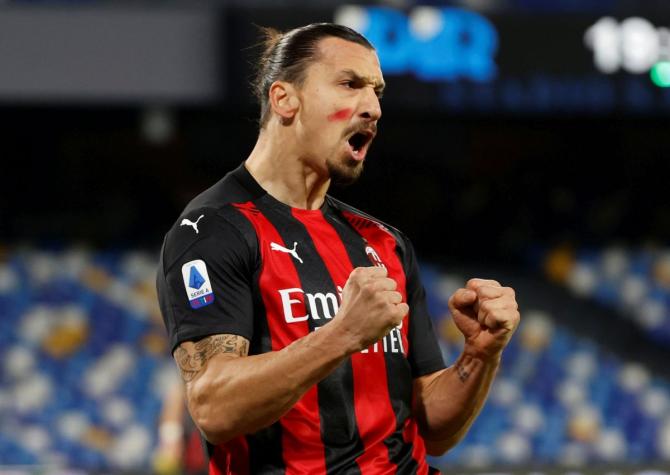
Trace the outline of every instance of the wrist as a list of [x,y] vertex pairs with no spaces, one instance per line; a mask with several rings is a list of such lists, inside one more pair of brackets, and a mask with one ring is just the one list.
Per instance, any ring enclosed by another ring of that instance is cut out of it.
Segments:
[[174,444],[181,441],[184,433],[182,424],[176,421],[164,421],[159,426],[159,440],[161,444],[169,445]]
[[485,363],[490,364],[499,365],[502,357],[502,348],[482,348],[470,341],[466,340],[464,345],[463,354],[472,358],[477,359]]
[[321,351],[328,351],[339,358],[345,358],[355,353],[359,350],[355,344],[355,341],[345,327],[339,324],[338,320],[334,320],[315,330],[314,335],[315,346]]

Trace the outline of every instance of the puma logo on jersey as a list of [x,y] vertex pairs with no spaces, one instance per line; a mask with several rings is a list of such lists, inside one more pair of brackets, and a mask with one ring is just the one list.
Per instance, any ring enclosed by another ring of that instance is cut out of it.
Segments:
[[186,226],[184,225],[192,226],[196,233],[197,234],[199,233],[198,226],[197,228],[198,222],[205,216],[201,214],[195,222],[190,221],[188,218],[185,218],[181,221],[180,226]]
[[294,242],[294,244],[293,249],[289,249],[274,242],[271,242],[271,249],[275,251],[278,251],[290,254],[291,255],[302,264],[303,260],[299,257],[296,250],[298,242]]

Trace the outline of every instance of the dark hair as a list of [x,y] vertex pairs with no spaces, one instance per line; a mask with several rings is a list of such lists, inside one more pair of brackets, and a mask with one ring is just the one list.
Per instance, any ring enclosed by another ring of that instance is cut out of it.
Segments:
[[347,27],[331,23],[314,23],[282,33],[272,28],[262,28],[265,38],[263,45],[264,49],[260,59],[254,84],[254,92],[260,104],[260,111],[259,124],[261,128],[266,124],[270,114],[270,110],[268,97],[270,86],[277,80],[293,83],[299,86],[304,81],[306,69],[310,63],[318,59],[318,41],[328,37],[335,37],[361,45],[374,51],[372,44],[362,35]]

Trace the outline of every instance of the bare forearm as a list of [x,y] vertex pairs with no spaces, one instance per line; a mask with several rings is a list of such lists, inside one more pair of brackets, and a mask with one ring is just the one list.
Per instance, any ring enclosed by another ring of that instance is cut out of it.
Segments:
[[374,343],[400,324],[410,308],[396,289],[398,283],[387,277],[387,269],[380,267],[361,267],[352,271],[342,292],[341,304],[335,318],[315,331],[295,341],[279,351],[248,356],[248,340],[237,335],[223,334],[211,336],[197,342],[185,341],[175,350],[174,355],[186,385],[189,409],[195,422],[209,441],[216,444],[229,440],[239,435],[254,432],[275,422],[293,406],[309,389],[328,375],[350,355]]
[[175,422],[181,424],[184,416],[185,410],[183,388],[179,381],[175,381],[175,383],[169,390],[165,397],[161,411],[160,420],[161,423],[170,422]]
[[213,443],[225,442],[241,434],[253,432],[274,423],[295,404],[312,386],[332,372],[349,354],[336,333],[325,327],[296,341],[280,351],[240,358],[226,357],[211,359],[205,370],[186,385],[189,398],[189,406],[194,419],[208,440]]
[[417,404],[415,411],[419,419],[422,435],[426,441],[430,453],[435,454],[444,452],[461,440],[479,413],[486,399],[500,361],[500,356],[488,357],[476,356],[464,351],[454,365],[443,371],[423,389],[423,397]]

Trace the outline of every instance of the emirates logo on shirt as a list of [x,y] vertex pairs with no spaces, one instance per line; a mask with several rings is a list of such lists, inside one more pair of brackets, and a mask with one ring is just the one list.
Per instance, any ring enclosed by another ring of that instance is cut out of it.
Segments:
[[[338,313],[342,294],[342,286],[337,286],[338,295],[331,292],[308,293],[299,288],[291,288],[278,290],[281,300],[285,320],[287,324],[305,322],[311,319],[316,321],[332,319]],[[362,350],[361,353],[399,353],[406,354],[401,331],[403,324],[402,322],[394,328],[383,338],[366,349]]]
[[[342,287],[338,286],[337,288],[339,296],[331,292],[323,293],[319,292],[314,294],[306,293],[301,288],[296,288],[282,289],[278,291],[281,297],[284,316],[287,323],[303,322],[307,320],[311,317],[314,320],[329,319],[333,318],[339,309],[339,304],[341,300]],[[303,304],[308,313],[304,315],[294,315],[294,307]]]

